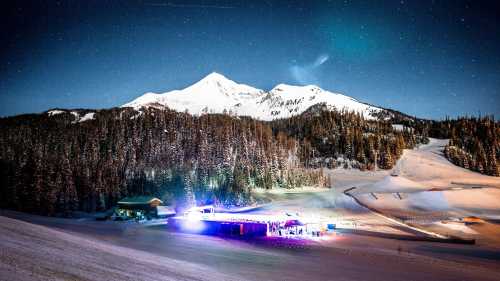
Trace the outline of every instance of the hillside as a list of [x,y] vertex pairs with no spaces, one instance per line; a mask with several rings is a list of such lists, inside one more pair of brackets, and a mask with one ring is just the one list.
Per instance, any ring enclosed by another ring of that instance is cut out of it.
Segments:
[[249,191],[256,186],[269,189],[278,187],[289,188],[305,185],[324,185],[320,171],[304,169],[299,157],[303,150],[294,139],[284,135],[274,136],[270,127],[264,123],[249,119],[239,119],[224,115],[207,115],[195,117],[188,114],[150,108],[138,112],[131,109],[115,109],[90,112],[54,110],[38,115],[29,115],[0,119],[0,139],[1,207],[46,214],[67,213],[76,210],[92,211],[109,209],[120,198],[133,194],[149,194],[159,197],[166,202],[183,206],[204,202],[244,205],[251,202]]
[[294,118],[269,122],[217,114],[206,114],[199,116],[151,107],[142,109],[118,108],[106,110],[73,110],[55,109],[42,114],[24,115],[0,119],[0,169],[2,185],[0,207],[46,214],[71,214],[74,210],[91,211],[106,210],[126,195],[149,194],[161,198],[164,202],[182,207],[208,202],[226,205],[246,205],[254,202],[250,191],[256,187],[268,189],[304,186],[324,186],[326,181],[321,168],[342,166],[365,169],[391,168],[403,148],[414,147],[417,137],[408,130],[395,130],[388,121],[366,121],[357,113],[313,108]]

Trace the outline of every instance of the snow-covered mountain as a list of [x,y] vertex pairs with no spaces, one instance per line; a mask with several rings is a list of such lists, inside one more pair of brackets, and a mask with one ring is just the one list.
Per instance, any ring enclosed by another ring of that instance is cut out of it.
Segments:
[[240,116],[248,116],[262,120],[269,120],[285,118],[300,114],[312,106],[323,102],[330,108],[343,109],[360,112],[367,118],[371,118],[383,109],[365,104],[345,95],[333,93],[312,85],[306,86],[295,86],[283,84],[278,85],[268,92],[243,84],[239,84],[217,73],[211,73],[200,81],[184,89],[159,94],[153,93],[147,93],[124,105],[121,107],[132,107],[136,109],[143,107],[167,107],[171,109],[196,115],[207,113],[225,113]]

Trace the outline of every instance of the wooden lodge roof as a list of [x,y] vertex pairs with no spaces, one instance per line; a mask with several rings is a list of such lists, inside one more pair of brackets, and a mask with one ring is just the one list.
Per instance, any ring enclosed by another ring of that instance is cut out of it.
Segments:
[[155,197],[151,196],[134,196],[132,197],[126,197],[122,199],[117,203],[120,204],[126,205],[137,204],[150,204],[155,201],[159,201],[159,203],[163,203],[161,200]]

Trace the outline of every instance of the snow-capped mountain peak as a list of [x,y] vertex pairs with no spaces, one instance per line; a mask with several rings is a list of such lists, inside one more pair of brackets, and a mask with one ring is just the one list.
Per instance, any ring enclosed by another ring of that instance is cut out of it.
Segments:
[[208,95],[210,95],[218,92],[224,94],[228,96],[233,95],[244,95],[248,94],[253,95],[258,94],[263,92],[263,91],[244,84],[239,84],[227,78],[221,74],[213,72],[208,75],[196,83],[190,86],[183,90],[187,92],[203,92]]
[[237,83],[227,78],[223,75],[216,72],[213,72],[209,74],[193,85],[202,84],[214,84],[212,83],[219,84],[225,84],[236,85]]
[[186,111],[195,115],[207,113],[225,113],[242,116],[249,116],[262,120],[270,120],[289,117],[300,114],[310,107],[322,102],[332,109],[356,111],[361,113],[367,118],[371,118],[373,114],[382,109],[365,104],[345,95],[333,93],[314,85],[298,86],[283,84],[279,84],[268,92],[243,84],[238,83],[227,78],[221,74],[213,72],[194,84],[184,89],[160,94],[148,93],[122,106],[137,108],[155,106],[164,106],[174,110],[182,112]]
[[203,88],[207,90],[210,89],[212,90],[218,88],[222,89],[227,88],[233,88],[237,87],[238,84],[235,82],[226,78],[226,77],[218,73],[214,72],[212,72],[199,81],[185,89],[192,89]]
[[186,111],[192,114],[198,115],[205,113],[228,113],[242,115],[248,115],[249,110],[256,110],[254,102],[265,94],[264,90],[257,89],[247,85],[237,83],[220,74],[213,72],[194,84],[181,90],[176,90],[162,94],[148,93],[122,106],[125,107],[133,107],[137,109],[143,107],[162,105],[174,110],[182,112]]

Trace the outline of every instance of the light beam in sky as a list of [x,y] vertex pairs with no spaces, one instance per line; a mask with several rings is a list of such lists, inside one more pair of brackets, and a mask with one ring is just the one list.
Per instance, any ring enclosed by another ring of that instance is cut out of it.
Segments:
[[330,57],[326,54],[321,54],[316,60],[313,65],[314,69],[315,68],[321,65],[326,62],[329,58]]
[[318,80],[316,76],[317,71],[319,67],[329,60],[329,54],[320,54],[313,63],[301,66],[297,65],[291,66],[289,70],[293,78],[301,85],[314,84],[318,84]]

